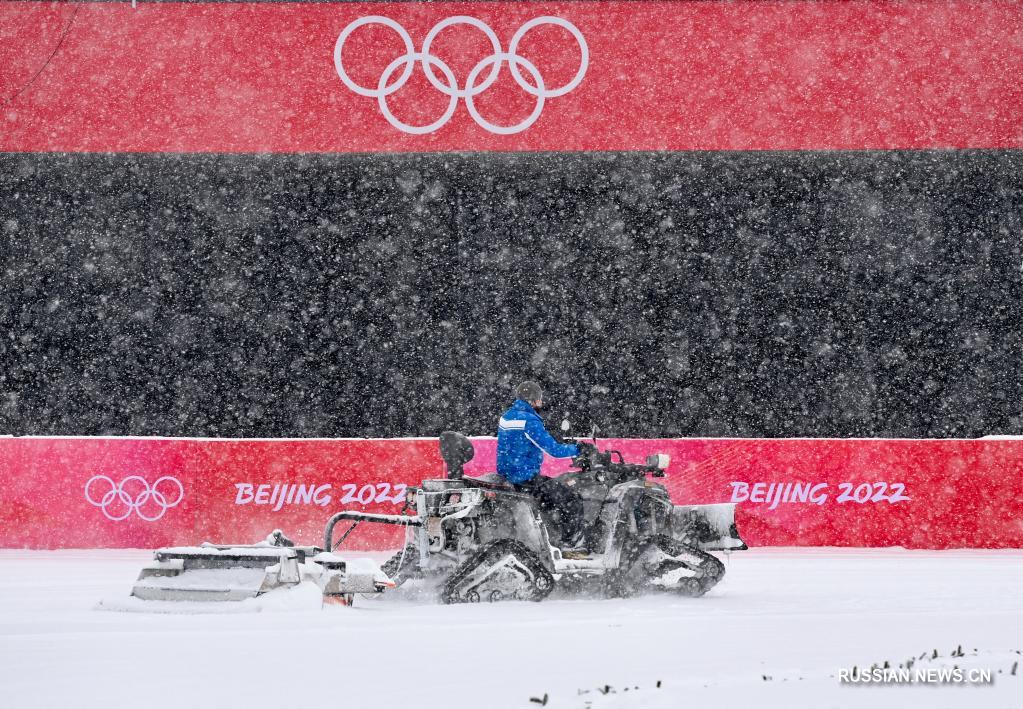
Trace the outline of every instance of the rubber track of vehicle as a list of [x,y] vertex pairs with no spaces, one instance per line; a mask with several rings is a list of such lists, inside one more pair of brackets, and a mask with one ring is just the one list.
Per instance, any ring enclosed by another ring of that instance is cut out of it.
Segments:
[[[419,568],[419,555],[418,548],[410,543],[404,550],[399,551],[381,566],[381,570],[399,587],[407,580],[421,578],[422,574]],[[404,576],[398,576],[400,572],[404,572]]]
[[638,543],[634,542],[631,549],[625,554],[620,568],[609,572],[606,578],[605,591],[610,597],[630,596],[637,592],[649,592],[652,588],[625,590],[621,585],[624,580],[623,576],[638,559],[646,545],[654,544],[663,552],[671,556],[677,556],[684,553],[698,557],[700,561],[695,564],[681,560],[675,562],[703,573],[695,588],[678,587],[676,591],[692,597],[702,596],[719,582],[725,574],[725,567],[718,558],[707,552],[664,535],[659,535]]
[[[690,545],[683,544],[664,536],[658,536],[653,540],[662,550],[675,555],[682,553],[692,554],[700,558],[700,562],[696,565],[696,569],[704,574],[699,578],[699,590],[693,595],[701,596],[715,586],[724,577],[725,569],[723,564],[718,558],[707,552]],[[687,562],[683,562],[688,566],[693,566]]]
[[546,578],[546,589],[531,588],[531,601],[541,601],[552,591],[555,583],[553,575],[543,565],[535,554],[522,543],[512,539],[504,539],[488,543],[456,569],[442,587],[440,600],[447,604],[468,602],[457,595],[457,589],[475,569],[491,560],[495,561],[508,553],[512,553],[535,574]]

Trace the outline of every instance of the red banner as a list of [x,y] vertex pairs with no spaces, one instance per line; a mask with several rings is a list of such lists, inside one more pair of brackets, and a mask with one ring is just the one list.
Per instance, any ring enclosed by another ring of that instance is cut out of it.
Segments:
[[[25,437],[0,439],[2,546],[38,548],[95,547],[151,547],[207,541],[251,543],[278,527],[301,543],[318,544],[327,518],[341,507],[396,513],[407,486],[444,473],[435,439],[358,440],[255,440]],[[666,484],[677,504],[737,501],[739,530],[752,546],[783,545],[949,547],[1023,547],[1023,440],[718,439],[636,440],[602,440],[601,446],[619,450],[631,461],[657,451],[671,455]],[[389,527],[365,525],[351,536],[352,547],[381,549],[399,546],[401,532]],[[476,438],[477,454],[469,469],[470,475],[494,469],[495,441]],[[548,474],[565,470],[568,461],[549,461]]]
[[1023,146],[1023,14],[1017,1],[841,3],[781,0],[750,3],[723,2],[231,3],[0,3],[0,151],[343,152],[481,150],[732,150],[1010,148]]

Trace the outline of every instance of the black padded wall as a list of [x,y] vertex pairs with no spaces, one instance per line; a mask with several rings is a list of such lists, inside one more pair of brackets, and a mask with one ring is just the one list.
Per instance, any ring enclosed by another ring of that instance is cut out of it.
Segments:
[[577,433],[596,422],[605,436],[973,436],[1022,428],[1023,153],[1010,151],[898,152],[311,155],[0,154],[0,432],[20,434],[135,434],[227,436],[432,436],[445,427],[490,434],[516,380],[529,377],[544,383],[554,420],[571,411]]

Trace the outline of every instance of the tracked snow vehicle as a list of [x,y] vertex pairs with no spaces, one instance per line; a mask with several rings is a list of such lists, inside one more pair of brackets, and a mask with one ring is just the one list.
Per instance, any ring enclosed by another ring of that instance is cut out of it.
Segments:
[[[720,560],[708,552],[747,549],[735,526],[734,504],[680,506],[672,503],[665,487],[647,479],[663,477],[669,460],[663,455],[650,456],[644,464],[626,463],[617,451],[599,451],[593,446],[573,461],[576,470],[558,478],[578,491],[583,500],[588,548],[594,550],[584,558],[566,558],[558,548],[561,527],[556,513],[541,512],[533,496],[516,490],[495,473],[476,478],[465,476],[463,467],[475,454],[470,440],[461,434],[449,431],[440,436],[441,453],[447,468],[446,478],[424,480],[420,488],[409,491],[406,510],[414,508],[414,514],[382,515],[350,511],[337,512],[327,524],[323,549],[335,550],[361,522],[396,524],[409,528],[408,543],[381,568],[397,583],[420,577],[438,588],[439,598],[446,603],[511,600],[542,600],[556,588],[615,596],[661,591],[699,597],[720,581],[726,569]],[[333,541],[335,525],[345,519],[354,522],[338,542]]]

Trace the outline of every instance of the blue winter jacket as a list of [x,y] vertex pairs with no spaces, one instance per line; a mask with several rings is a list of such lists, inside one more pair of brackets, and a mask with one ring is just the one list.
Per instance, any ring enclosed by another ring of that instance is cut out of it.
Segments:
[[528,402],[521,400],[516,400],[509,410],[499,419],[497,441],[497,472],[509,482],[515,484],[523,483],[537,476],[541,467],[544,452],[559,458],[578,456],[578,445],[558,443],[546,430],[540,417]]

